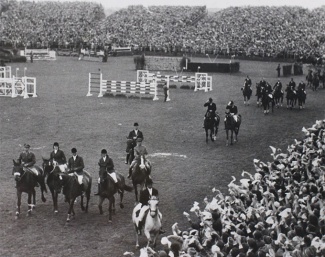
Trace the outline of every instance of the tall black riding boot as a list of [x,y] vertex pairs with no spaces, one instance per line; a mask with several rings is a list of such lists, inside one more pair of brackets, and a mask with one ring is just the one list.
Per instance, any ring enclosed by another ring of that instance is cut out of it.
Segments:
[[130,179],[132,175],[132,168],[130,166],[129,170],[129,174],[127,178],[129,178]]
[[126,156],[126,159],[125,164],[128,164],[129,159],[130,155],[129,152]]

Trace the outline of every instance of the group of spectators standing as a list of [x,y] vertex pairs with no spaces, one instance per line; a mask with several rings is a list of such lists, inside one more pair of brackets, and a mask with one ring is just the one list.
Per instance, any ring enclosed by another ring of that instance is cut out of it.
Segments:
[[313,55],[318,57],[323,55],[325,51],[325,6],[311,10],[300,7],[271,7],[267,6],[253,7],[230,7],[210,14],[205,6],[153,6],[145,7],[141,5],[130,6],[106,16],[104,9],[100,4],[88,2],[40,2],[18,1],[13,0],[6,3],[2,3],[0,13],[1,22],[0,31],[0,41],[4,44],[10,44],[14,46],[62,48],[72,47],[77,48],[83,47],[104,49],[105,45],[122,46],[130,46],[141,51],[173,52],[236,55],[258,55],[264,57],[285,57],[296,58]]
[[[205,197],[203,206],[195,201],[189,213],[183,212],[190,225],[188,229],[180,230],[176,222],[172,227],[172,235],[161,238],[161,242],[165,247],[164,251],[154,251],[150,248],[143,248],[140,256],[210,256],[217,257],[221,256],[234,257],[312,257],[325,256],[325,120],[319,120],[311,127],[301,129],[305,136],[302,140],[296,140],[293,144],[289,145],[286,152],[271,146],[271,154],[274,160],[266,163],[260,160],[254,159],[255,173],[243,171],[240,179],[234,177],[228,186],[229,194],[225,194],[213,188],[213,197]],[[129,252],[124,255],[131,255]]]

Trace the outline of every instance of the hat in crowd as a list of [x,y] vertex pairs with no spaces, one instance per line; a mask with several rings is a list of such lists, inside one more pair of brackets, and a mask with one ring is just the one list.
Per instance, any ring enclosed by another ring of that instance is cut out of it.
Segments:
[[77,149],[76,148],[72,148],[71,151],[73,153],[77,153]]
[[25,143],[24,146],[26,148],[30,148],[30,145]]
[[134,126],[138,126],[140,125],[136,122],[135,121]]
[[107,154],[107,150],[106,149],[102,149],[101,152],[101,154]]
[[137,142],[142,142],[144,140],[141,138],[137,138]]
[[55,146],[59,147],[59,143],[58,142],[54,142],[53,147]]

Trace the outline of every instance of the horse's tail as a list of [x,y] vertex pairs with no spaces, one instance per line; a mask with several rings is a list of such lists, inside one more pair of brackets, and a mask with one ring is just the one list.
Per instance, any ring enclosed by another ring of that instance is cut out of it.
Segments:
[[133,191],[133,187],[129,186],[125,184],[124,183],[123,189],[128,192],[132,192]]

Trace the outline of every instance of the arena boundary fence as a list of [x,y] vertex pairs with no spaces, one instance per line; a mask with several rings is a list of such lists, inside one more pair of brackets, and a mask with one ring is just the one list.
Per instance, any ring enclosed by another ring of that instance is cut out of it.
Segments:
[[144,82],[149,83],[152,81],[156,81],[156,83],[166,83],[167,88],[169,93],[169,88],[170,82],[183,83],[194,83],[195,85],[194,91],[202,90],[206,91],[204,92],[212,91],[212,76],[208,76],[208,73],[195,73],[195,76],[185,76],[160,75],[159,73],[155,74],[156,73],[151,73],[147,70],[137,70],[137,82]]
[[6,96],[14,98],[15,97],[19,96],[23,96],[25,99],[30,97],[37,97],[36,90],[36,78],[34,77],[26,77],[28,76],[19,77],[11,76],[11,68],[10,66],[6,66],[4,67],[0,67],[0,96]]
[[155,81],[149,82],[151,83],[142,82],[122,81],[104,80],[101,72],[96,73],[89,73],[88,91],[87,96],[91,96],[95,93],[98,93],[98,97],[102,97],[106,93],[120,93],[124,95],[128,95],[130,96],[137,95],[141,96],[144,95],[148,95],[152,96],[154,101],[159,100],[158,93],[157,83]]

